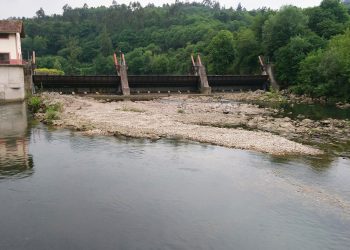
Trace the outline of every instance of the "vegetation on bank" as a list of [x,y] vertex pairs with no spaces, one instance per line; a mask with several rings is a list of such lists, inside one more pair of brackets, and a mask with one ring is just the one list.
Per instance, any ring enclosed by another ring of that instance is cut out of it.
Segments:
[[59,118],[59,114],[62,110],[62,104],[58,103],[47,103],[39,96],[30,96],[27,101],[28,107],[29,110],[34,114],[39,114],[37,113],[43,114],[42,119],[43,117],[43,121],[49,124],[52,124],[53,120],[57,120]]
[[63,70],[55,69],[41,68],[37,68],[39,69],[35,69],[35,74],[38,75],[63,75],[65,74]]
[[38,59],[38,67],[61,70],[66,74],[115,74],[112,53],[116,51],[125,51],[130,74],[188,74],[191,70],[191,63],[188,56],[192,53],[201,53],[209,74],[259,74],[261,70],[257,59],[258,55],[264,55],[267,60],[275,65],[276,76],[283,88],[290,88],[296,93],[350,100],[350,48],[350,24],[349,5],[338,0],[323,0],[319,6],[303,9],[292,6],[286,6],[277,11],[265,8],[247,11],[240,4],[236,9],[221,7],[219,3],[209,0],[199,3],[177,2],[157,7],[151,4],[143,7],[137,2],[133,2],[128,5],[119,4],[115,1],[108,7],[89,8],[86,4],[81,8],[72,8],[68,5],[63,6],[63,15],[46,16],[43,9],[38,10],[34,18],[24,19],[27,36],[23,42],[24,55],[33,50],[37,51]]
[[36,113],[38,112],[40,108],[42,108],[43,105],[42,100],[39,96],[30,96],[27,101],[28,107],[28,108],[31,112],[35,114]]

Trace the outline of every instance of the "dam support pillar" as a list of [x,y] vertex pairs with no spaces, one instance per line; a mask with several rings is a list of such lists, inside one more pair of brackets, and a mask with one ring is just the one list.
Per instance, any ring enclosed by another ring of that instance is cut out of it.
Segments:
[[200,55],[197,56],[197,61],[194,60],[193,56],[191,56],[193,66],[195,74],[199,76],[199,81],[200,79],[199,86],[199,90],[201,94],[211,94],[211,88],[209,85],[205,67],[204,66],[201,61]]
[[259,56],[259,60],[261,67],[263,76],[264,75],[268,75],[269,77],[270,86],[274,89],[279,91],[280,87],[277,82],[274,76],[273,69],[273,65],[271,64],[266,64],[264,60],[263,56]]
[[128,80],[127,69],[127,65],[125,59],[125,57],[123,53],[121,55],[121,63],[119,64],[116,54],[114,52],[114,60],[117,73],[120,77],[121,85],[121,91],[124,96],[129,96],[130,94],[130,90]]

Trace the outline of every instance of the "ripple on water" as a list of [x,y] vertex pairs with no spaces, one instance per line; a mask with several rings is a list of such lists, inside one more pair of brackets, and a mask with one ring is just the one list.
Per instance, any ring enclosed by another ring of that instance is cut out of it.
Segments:
[[[148,140],[125,139],[101,136],[90,137],[66,130],[50,130],[41,126],[31,129],[30,141],[21,137],[0,139],[0,249],[49,249],[55,246],[60,249],[219,249],[350,249],[350,222],[339,203],[347,197],[343,193],[350,188],[348,182],[350,176],[349,161],[330,159],[328,165],[314,166],[308,161],[292,159],[279,160],[263,154],[172,140],[161,140],[155,143]],[[18,179],[26,176],[31,178]]]

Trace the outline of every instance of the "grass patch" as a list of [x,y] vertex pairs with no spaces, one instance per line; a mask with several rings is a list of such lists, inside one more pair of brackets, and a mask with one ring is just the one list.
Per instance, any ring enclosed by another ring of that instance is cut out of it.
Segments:
[[218,128],[236,129],[242,129],[252,131],[254,131],[254,128],[248,126],[247,124],[243,123],[216,123],[204,122],[196,123],[196,124],[202,126],[206,126]]
[[58,114],[62,109],[62,104],[58,103],[54,103],[56,104],[53,104],[46,106],[45,113],[45,119],[48,123],[52,123],[53,120],[55,120],[59,119],[59,115]]
[[27,102],[28,104],[28,108],[31,112],[36,113],[38,112],[41,107],[42,107],[43,103],[41,98],[37,96],[32,96],[30,97],[29,97]]
[[271,88],[269,92],[266,92],[264,97],[266,98],[263,98],[269,101],[280,102],[284,103],[288,101],[287,100],[281,93],[281,92],[272,88]]
[[58,115],[57,112],[51,109],[48,109],[47,111],[46,109],[45,116],[46,121],[50,123],[51,121],[56,120],[58,119]]
[[59,118],[59,113],[63,110],[63,106],[62,104],[58,102],[49,104],[44,101],[40,96],[30,96],[27,100],[28,108],[33,114],[40,113],[41,113],[39,117],[44,119],[42,121],[48,124],[52,124],[54,120],[58,120]]
[[178,108],[177,113],[182,114],[186,113],[185,112],[183,109],[179,109]]
[[143,113],[146,111],[141,109],[130,107],[126,107],[126,106],[122,108],[122,111],[126,112],[130,112]]
[[49,109],[53,110],[57,112],[61,112],[63,107],[61,103],[53,103],[55,104],[51,104],[47,106],[47,109]]

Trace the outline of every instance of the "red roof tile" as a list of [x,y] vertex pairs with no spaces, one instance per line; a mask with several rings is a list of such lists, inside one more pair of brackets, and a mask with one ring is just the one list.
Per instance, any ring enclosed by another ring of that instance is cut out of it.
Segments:
[[0,33],[20,33],[22,38],[23,37],[25,36],[24,32],[23,23],[22,21],[14,20],[0,20]]

